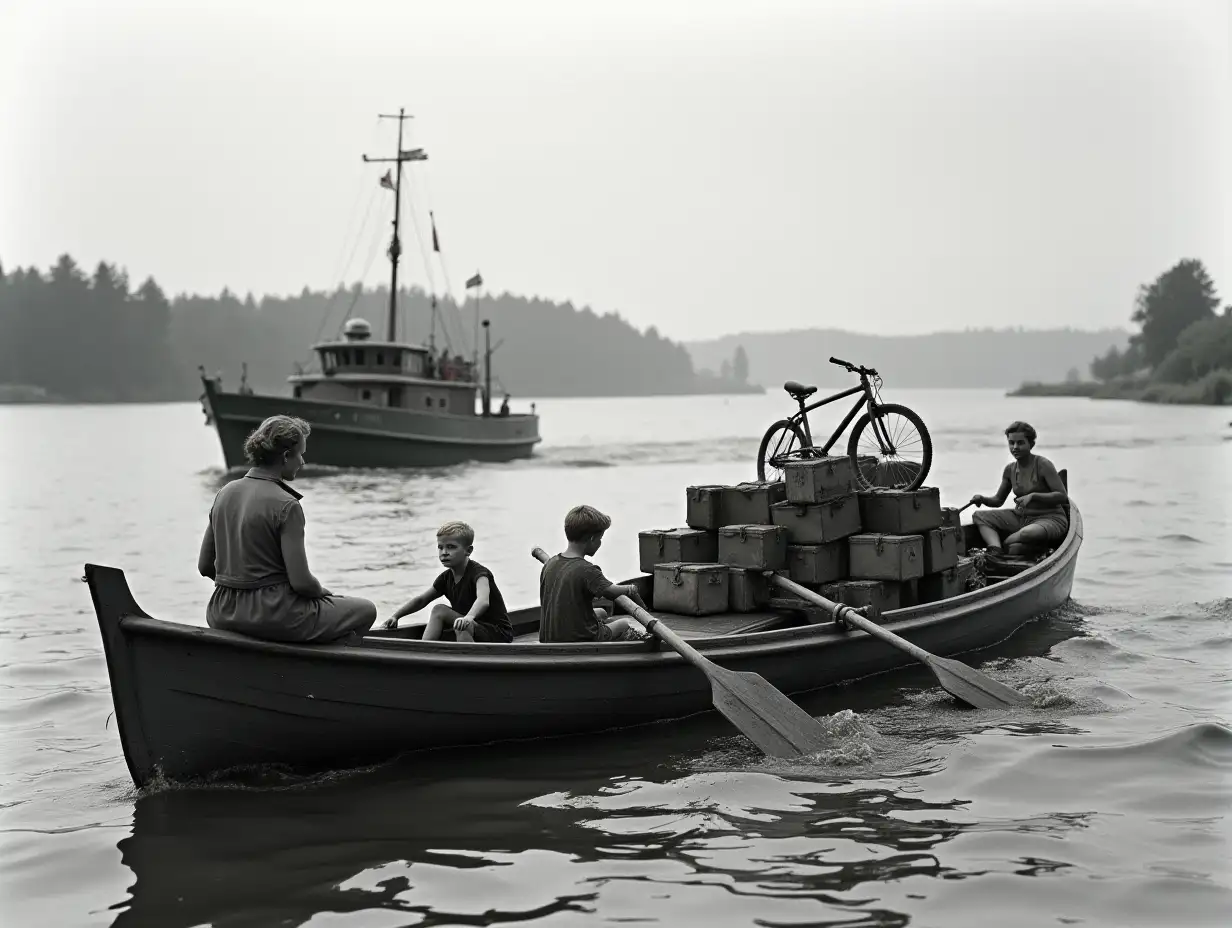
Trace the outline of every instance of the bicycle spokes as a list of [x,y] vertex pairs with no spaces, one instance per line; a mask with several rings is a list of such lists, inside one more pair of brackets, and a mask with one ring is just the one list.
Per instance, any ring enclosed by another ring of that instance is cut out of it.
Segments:
[[784,464],[798,456],[800,441],[798,433],[794,429],[784,428],[773,436],[767,448],[766,461],[766,474],[764,479],[771,481],[778,481],[784,479]]
[[923,435],[910,418],[898,412],[879,410],[859,436],[856,449],[859,456],[876,460],[875,473],[868,482],[873,485],[892,488],[911,486],[920,470],[926,467],[927,446]]

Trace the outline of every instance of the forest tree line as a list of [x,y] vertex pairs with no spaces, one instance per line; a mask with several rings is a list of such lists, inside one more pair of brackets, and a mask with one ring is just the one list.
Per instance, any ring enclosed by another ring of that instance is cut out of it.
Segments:
[[1149,401],[1200,403],[1218,405],[1232,404],[1232,304],[1225,305],[1220,314],[1220,300],[1213,280],[1201,260],[1185,258],[1150,282],[1140,287],[1131,319],[1139,328],[1124,351],[1113,349],[1091,361],[1090,373],[1099,383],[1096,395],[1131,395]]
[[1114,346],[1091,361],[1089,368],[1093,381],[1079,382],[1076,370],[1066,384],[1027,383],[1019,391],[1027,395],[1079,395],[1100,398],[1122,398],[1155,402],[1221,405],[1232,404],[1232,304],[1222,307],[1214,282],[1201,260],[1183,259],[1138,290],[1131,319],[1138,328],[1124,348]]
[[[89,275],[65,254],[46,273],[36,268],[0,269],[0,384],[14,398],[45,396],[66,401],[155,401],[192,399],[200,394],[197,366],[223,376],[225,386],[234,387],[246,362],[249,385],[259,392],[289,393],[286,379],[298,365],[309,369],[316,361],[310,345],[337,337],[345,320],[358,316],[371,321],[376,339],[384,336],[389,294],[388,288],[341,287],[332,292],[304,289],[295,297],[240,297],[225,288],[219,295],[167,295],[152,277],[135,286],[122,269],[102,261]],[[520,396],[587,396],[749,392],[747,359],[740,347],[722,372],[696,371],[686,347],[661,336],[653,326],[642,333],[616,313],[599,314],[570,304],[504,294],[481,299],[481,317],[491,320],[494,388]],[[435,343],[469,359],[475,347],[473,303],[461,306],[446,298],[438,303]],[[432,325],[431,299],[422,289],[406,289],[399,292],[399,340],[427,343]]]

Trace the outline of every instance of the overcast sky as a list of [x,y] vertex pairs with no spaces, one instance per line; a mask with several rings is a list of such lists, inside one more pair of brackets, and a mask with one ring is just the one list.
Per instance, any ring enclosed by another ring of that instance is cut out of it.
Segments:
[[[1202,258],[1231,303],[1232,23],[1229,0],[751,0],[412,2],[0,0],[0,262],[45,267],[66,250],[86,264],[115,260],[137,278],[151,274],[170,291],[283,293],[388,277],[383,251],[392,198],[376,186],[383,167],[362,164],[360,154],[391,155],[395,128],[375,117],[403,106],[414,115],[408,147],[425,146],[431,160],[413,166],[409,206],[422,224],[433,207],[454,291],[478,267],[490,288],[590,305],[677,338],[814,326],[899,334],[991,325],[1099,327],[1126,324],[1136,288],[1184,256]],[[426,284],[423,262],[409,226],[403,281]]]

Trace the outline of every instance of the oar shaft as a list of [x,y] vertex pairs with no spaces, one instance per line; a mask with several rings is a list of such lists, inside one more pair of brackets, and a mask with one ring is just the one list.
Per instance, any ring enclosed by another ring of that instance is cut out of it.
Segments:
[[835,603],[819,594],[800,585],[781,575],[771,573],[767,575],[771,582],[801,598],[830,612],[834,617],[859,628],[871,635],[892,644],[909,653],[918,660],[927,661],[932,655],[917,646],[860,615],[852,607]]
[[647,633],[654,635],[662,640],[693,665],[701,668],[709,662],[672,630],[626,596],[622,595],[616,598],[615,602],[625,610],[644,627]]

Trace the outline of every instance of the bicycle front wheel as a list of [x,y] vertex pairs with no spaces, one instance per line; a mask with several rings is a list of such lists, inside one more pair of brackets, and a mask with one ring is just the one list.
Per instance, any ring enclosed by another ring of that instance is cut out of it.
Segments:
[[867,411],[857,421],[849,438],[848,453],[860,483],[864,488],[912,490],[922,486],[931,468],[932,448],[929,432],[919,415],[905,406],[891,403],[878,405],[876,422]]
[[757,474],[759,482],[784,480],[783,465],[786,461],[798,459],[804,444],[804,439],[801,431],[795,423],[787,419],[783,419],[772,424],[763,437],[758,451]]

